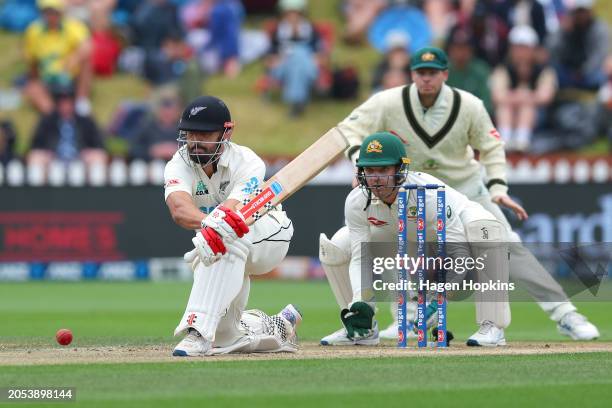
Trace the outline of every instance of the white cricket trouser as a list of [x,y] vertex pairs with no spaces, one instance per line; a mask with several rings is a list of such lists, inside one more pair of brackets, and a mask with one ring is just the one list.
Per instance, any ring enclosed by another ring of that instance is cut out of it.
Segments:
[[222,347],[233,343],[245,334],[245,330],[240,327],[240,317],[247,304],[250,287],[250,275],[265,274],[278,265],[286,256],[293,233],[293,224],[283,211],[271,211],[251,226],[249,233],[228,247],[228,253],[208,268],[198,261],[194,270],[194,281],[186,309],[175,331],[175,336],[184,333],[191,327],[196,329],[205,338],[214,342],[215,347]]
[[[350,233],[348,227],[344,226],[334,234],[330,241],[336,251],[344,253],[344,256],[334,255],[339,259],[345,260],[331,265],[325,259],[321,259],[322,265],[340,308],[346,308],[348,304],[356,300],[360,300],[363,292],[371,289],[362,287],[364,281],[360,274],[362,270],[353,270],[357,276],[351,276],[349,267],[351,252]],[[476,319],[479,323],[485,320],[490,320],[502,329],[510,324],[510,309],[506,294],[499,292],[493,298],[475,295],[476,311]],[[468,238],[467,225],[477,226],[481,223],[486,226],[488,221],[493,221],[499,225],[493,214],[485,210],[481,206],[471,203],[458,214],[465,229],[462,233],[449,232],[447,236],[447,242],[463,243],[472,242]],[[371,242],[389,242],[387,249],[390,253],[382,254],[377,253],[376,256],[395,256],[396,247],[391,244],[395,243],[396,235],[389,229],[381,228],[372,230]],[[492,265],[487,274],[477,274],[476,281],[487,282],[490,280],[508,282],[508,267],[502,268],[497,265]],[[497,238],[498,242],[502,243],[506,240],[505,233],[503,238]],[[455,255],[461,256],[476,256],[469,253]],[[397,309],[393,306],[392,311]],[[453,248],[460,248],[460,245]]]
[[538,261],[529,250],[520,244],[520,237],[513,231],[506,217],[497,204],[491,201],[490,195],[482,180],[478,179],[453,187],[464,194],[471,200],[480,204],[500,221],[506,228],[510,246],[510,260],[509,269],[510,277],[522,285],[537,302],[542,309],[548,314],[552,320],[557,321],[567,312],[575,311],[576,307],[570,302],[560,285]]

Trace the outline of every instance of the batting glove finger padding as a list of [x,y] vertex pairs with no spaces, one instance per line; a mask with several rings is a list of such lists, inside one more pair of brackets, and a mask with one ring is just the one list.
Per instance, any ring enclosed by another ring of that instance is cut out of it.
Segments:
[[227,250],[220,236],[213,230],[209,228],[203,228],[192,240],[200,259],[204,265],[209,266],[211,265],[227,252]]
[[249,227],[246,224],[244,219],[241,214],[221,205],[216,208],[206,217],[202,223],[203,227],[208,227],[214,230],[228,243],[230,243],[239,238],[243,237],[249,231]]
[[220,235],[213,229],[206,227],[201,230],[201,232],[203,237],[210,248],[213,252],[213,254],[220,254],[224,255],[227,251],[222,239]]

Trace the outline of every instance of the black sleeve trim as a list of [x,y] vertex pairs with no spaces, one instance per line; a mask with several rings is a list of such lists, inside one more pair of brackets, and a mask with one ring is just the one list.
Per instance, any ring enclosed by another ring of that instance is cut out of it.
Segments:
[[502,185],[507,186],[507,182],[501,179],[491,179],[486,185],[487,189],[490,189],[493,185],[497,184],[501,184]]
[[348,158],[352,160],[354,154],[360,150],[360,146],[353,146],[348,149]]

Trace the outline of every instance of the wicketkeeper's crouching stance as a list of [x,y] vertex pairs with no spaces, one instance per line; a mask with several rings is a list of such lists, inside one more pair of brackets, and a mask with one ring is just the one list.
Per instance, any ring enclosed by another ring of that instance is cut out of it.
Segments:
[[[399,188],[405,183],[422,185],[431,184],[444,185],[441,181],[425,173],[408,171],[408,162],[404,146],[394,134],[382,132],[367,137],[362,144],[357,162],[359,187],[355,188],[348,196],[345,203],[345,225],[330,240],[322,233],[320,239],[320,260],[341,310],[341,318],[344,328],[321,339],[321,345],[375,345],[379,343],[378,329],[375,317],[375,305],[372,299],[372,287],[364,287],[361,263],[366,261],[362,253],[362,242],[397,242],[398,228],[397,196]],[[505,229],[495,217],[481,206],[446,185],[446,236],[448,244],[457,243],[455,250],[464,250],[468,253],[447,254],[453,256],[468,256],[485,259],[485,269],[476,272],[476,280],[480,282],[495,281],[508,282],[508,256],[505,244]],[[510,323],[511,317],[506,290],[493,293],[475,292],[476,317],[480,329],[468,339],[468,346],[496,346],[505,344],[504,330]],[[427,190],[426,215],[427,236],[435,238],[436,222],[436,208],[435,191]],[[416,217],[409,217],[408,240],[415,241]],[[416,204],[414,194],[408,197],[408,213]],[[437,314],[433,313],[427,326],[435,325],[434,319]],[[394,256],[394,253],[378,254],[374,256]],[[396,249],[393,245],[389,244],[389,248]]]
[[185,260],[190,263],[194,274],[194,281],[186,309],[174,333],[185,336],[172,353],[176,356],[196,356],[222,354],[236,352],[293,352],[297,351],[296,330],[302,316],[293,305],[288,305],[278,314],[270,316],[259,310],[245,310],[249,294],[250,276],[267,273],[280,263],[287,253],[293,230],[292,222],[281,208],[271,210],[249,227],[237,208],[252,193],[258,190],[263,183],[265,168],[263,161],[249,149],[230,142],[233,126],[228,108],[220,99],[208,96],[195,99],[183,112],[179,126],[179,149],[165,168],[165,198],[174,221],[182,227],[198,231],[193,241],[195,249],[185,254]]

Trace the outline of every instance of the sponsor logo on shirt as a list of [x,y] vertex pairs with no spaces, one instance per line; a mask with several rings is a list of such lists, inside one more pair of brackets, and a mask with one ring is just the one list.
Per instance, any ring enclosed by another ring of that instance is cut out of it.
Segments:
[[181,181],[178,179],[169,179],[165,184],[165,188],[169,188],[168,187],[181,184]]
[[494,128],[488,133],[492,136],[498,140],[501,140],[501,137],[497,129]]
[[250,194],[254,192],[259,186],[259,181],[256,177],[252,177],[246,184],[242,191],[243,192],[247,194]]
[[373,225],[376,226],[381,226],[388,225],[388,223],[386,221],[380,220],[374,217],[368,217],[368,222]]
[[201,181],[199,181],[197,185],[196,191],[195,195],[198,196],[209,194],[209,192],[205,184]]

